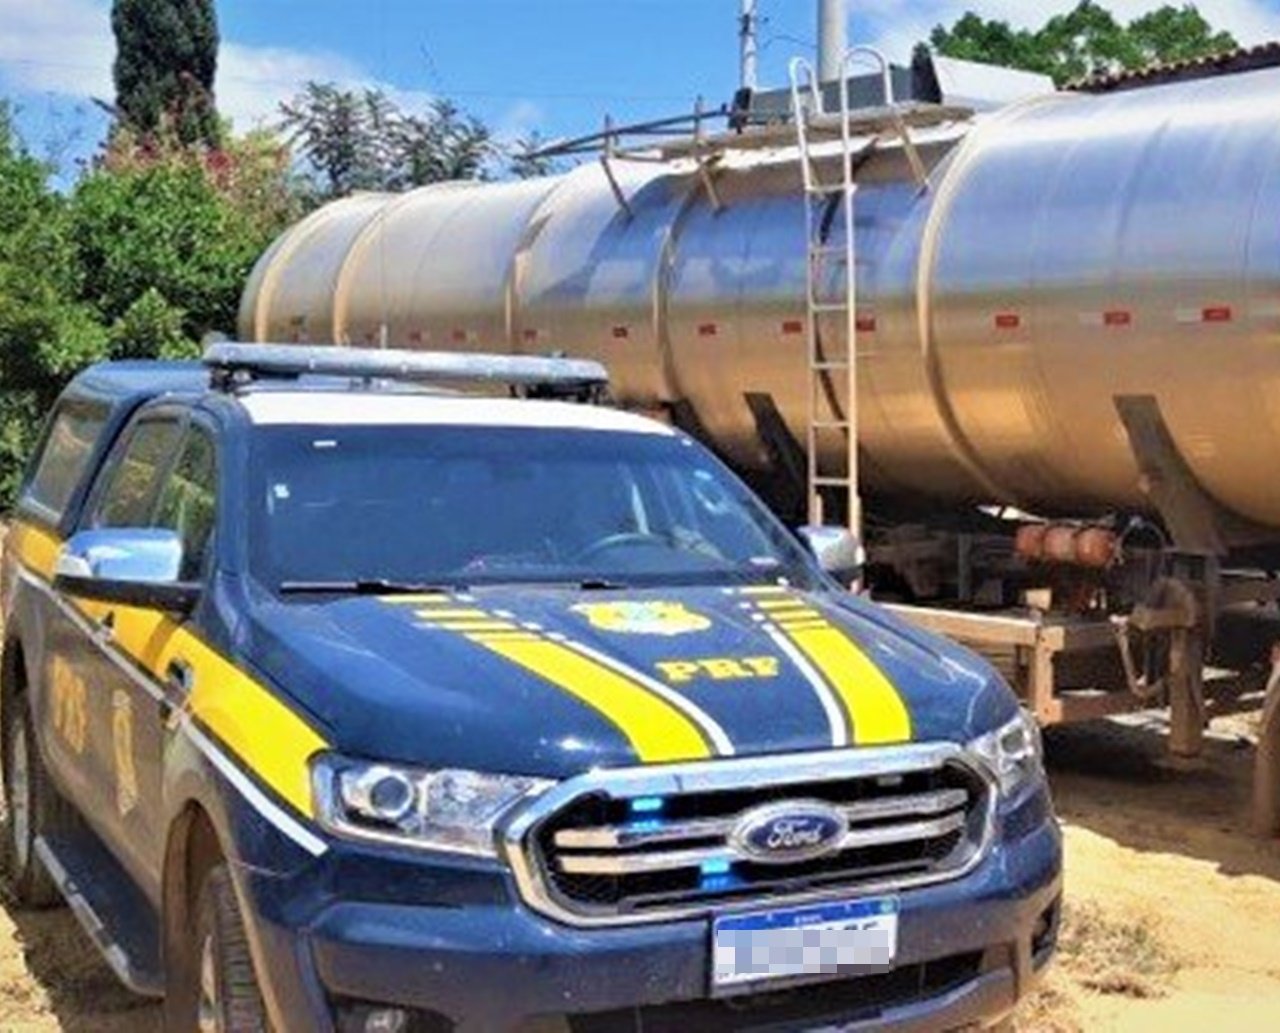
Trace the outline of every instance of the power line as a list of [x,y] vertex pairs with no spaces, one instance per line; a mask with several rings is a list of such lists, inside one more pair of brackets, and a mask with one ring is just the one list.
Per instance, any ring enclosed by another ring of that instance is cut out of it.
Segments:
[[[470,89],[451,89],[446,92],[451,96],[488,99],[571,100],[621,102],[671,101],[688,102],[689,94],[632,94],[628,95],[612,94],[564,92],[541,93],[530,91],[497,91]],[[7,65],[82,71],[98,71],[99,65],[80,62],[54,61],[26,58],[0,59],[0,71]],[[220,72],[219,77],[225,82],[253,85],[298,85],[307,80],[291,77],[249,76]],[[397,84],[387,82],[391,87]]]

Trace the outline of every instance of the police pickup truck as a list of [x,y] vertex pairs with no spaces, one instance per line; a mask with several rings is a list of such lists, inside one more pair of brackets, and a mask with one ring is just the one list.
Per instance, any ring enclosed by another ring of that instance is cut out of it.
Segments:
[[850,557],[849,536],[790,533],[708,451],[668,426],[575,399],[601,393],[605,371],[583,361],[222,344],[199,364],[113,363],[80,374],[57,402],[25,482],[5,548],[3,682],[4,867],[12,894],[29,907],[67,900],[122,980],[163,1000],[168,1031],[661,1031],[980,1028],[1002,1024],[1050,959],[1058,927],[1062,856],[1034,727],[988,664],[844,591],[819,561]]

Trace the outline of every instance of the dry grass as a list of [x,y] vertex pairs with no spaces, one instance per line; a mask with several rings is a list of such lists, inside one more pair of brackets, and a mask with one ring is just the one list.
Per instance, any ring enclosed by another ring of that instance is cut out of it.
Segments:
[[1015,1017],[1016,1029],[1023,1033],[1083,1033],[1085,1027],[1078,1002],[1082,992],[1140,1000],[1165,996],[1180,965],[1177,957],[1161,937],[1154,922],[1146,916],[1119,916],[1096,901],[1068,902],[1064,910],[1057,957],[1045,983],[1021,1003]]
[[1095,901],[1084,901],[1068,905],[1064,910],[1064,919],[1059,944],[1059,963],[1065,973],[1081,986],[1099,993],[1143,999],[1163,996],[1180,966],[1178,957],[1161,937],[1153,921],[1145,915],[1118,917]]
[[1059,985],[1060,977],[1055,973],[1049,976],[1047,982],[1031,995],[1023,1000],[1015,1014],[1015,1028],[1021,1033],[1083,1033],[1083,1028],[1074,1002],[1070,994]]

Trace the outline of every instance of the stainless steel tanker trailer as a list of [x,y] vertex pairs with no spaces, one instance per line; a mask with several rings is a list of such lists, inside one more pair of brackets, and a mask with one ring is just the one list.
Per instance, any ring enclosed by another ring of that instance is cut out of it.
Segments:
[[[776,126],[625,151],[608,139],[602,157],[561,176],[529,181],[431,186],[399,196],[358,195],[322,208],[281,237],[259,262],[243,296],[242,340],[350,343],[423,349],[563,353],[605,362],[617,404],[665,416],[709,443],[789,519],[803,521],[817,466],[830,468],[829,487],[858,471],[872,591],[914,619],[985,649],[1000,660],[1043,722],[1076,720],[1165,701],[1173,705],[1173,749],[1194,754],[1215,701],[1203,697],[1202,660],[1238,669],[1267,662],[1280,584],[1280,230],[1280,56],[1272,48],[1141,78],[1121,76],[977,117],[940,105],[914,103],[843,114],[844,135],[809,109],[807,147],[797,149],[795,128]],[[1269,761],[1280,738],[1280,692],[1273,691],[1260,756]],[[853,337],[857,360],[850,377],[839,360]]]

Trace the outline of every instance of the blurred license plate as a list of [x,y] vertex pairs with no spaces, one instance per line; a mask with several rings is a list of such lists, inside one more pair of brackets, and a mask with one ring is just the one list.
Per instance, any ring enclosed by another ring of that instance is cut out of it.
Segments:
[[879,898],[722,916],[713,922],[713,987],[727,991],[753,983],[833,974],[861,969],[883,969],[892,965],[897,947],[898,905],[896,898]]

